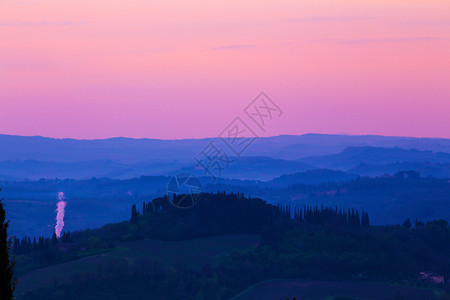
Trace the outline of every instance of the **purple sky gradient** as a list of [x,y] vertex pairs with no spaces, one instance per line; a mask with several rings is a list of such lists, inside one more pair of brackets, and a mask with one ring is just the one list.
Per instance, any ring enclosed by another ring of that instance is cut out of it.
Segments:
[[450,2],[446,0],[378,1],[350,2],[346,1],[320,0],[309,3],[286,0],[224,2],[210,1],[95,1],[18,1],[5,0],[0,6],[0,133],[93,139],[120,136],[143,138],[196,138],[216,136],[237,116],[245,117],[243,110],[261,91],[265,91],[284,111],[283,116],[270,123],[266,132],[256,132],[262,136],[285,134],[323,133],[376,134],[384,135],[450,138]]

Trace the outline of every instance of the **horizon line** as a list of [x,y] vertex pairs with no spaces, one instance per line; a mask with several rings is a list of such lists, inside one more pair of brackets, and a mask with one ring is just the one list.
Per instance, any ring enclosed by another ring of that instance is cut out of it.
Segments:
[[[190,140],[197,140],[216,139],[221,138],[218,136],[212,137],[190,138],[153,138],[145,137],[141,138],[121,136],[116,136],[101,138],[90,138],[54,137],[39,135],[28,135],[10,134],[6,134],[0,133],[0,136],[22,137],[33,138],[39,138],[59,140],[65,140],[88,141],[96,141],[118,139],[145,140],[173,141]],[[259,139],[265,138],[286,137],[297,137],[311,135],[343,136],[364,137],[375,137],[398,138],[428,139],[435,139],[450,140],[450,138],[442,137],[434,137],[412,136],[394,135],[372,134],[362,134],[340,133],[320,133],[308,132],[310,133],[296,134],[282,134],[270,136],[259,136],[254,138]]]

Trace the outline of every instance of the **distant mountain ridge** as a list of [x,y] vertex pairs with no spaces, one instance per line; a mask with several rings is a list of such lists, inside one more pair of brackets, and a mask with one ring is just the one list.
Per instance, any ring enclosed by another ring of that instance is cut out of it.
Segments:
[[390,164],[402,162],[417,163],[423,163],[446,164],[450,163],[450,154],[442,152],[422,151],[414,149],[404,149],[396,147],[394,148],[370,147],[364,146],[366,147],[349,147],[340,153],[328,155],[316,156],[302,158],[296,161],[314,165],[318,167],[342,170],[343,169],[349,169],[359,164]]
[[348,170],[349,172],[358,174],[362,176],[378,176],[384,174],[393,174],[400,171],[409,170],[413,170],[418,172],[424,177],[432,176],[438,178],[450,178],[450,164],[428,163],[412,162],[414,163],[406,162],[396,162],[398,163],[386,164],[366,164],[362,163]]
[[269,180],[279,176],[317,169],[327,169],[350,172],[359,175],[377,176],[386,173],[391,174],[401,170],[422,170],[425,176],[450,177],[450,140],[373,136],[354,136],[307,134],[299,136],[281,136],[258,138],[246,150],[240,158],[236,157],[222,140],[215,138],[203,139],[169,140],[114,138],[102,140],[82,140],[0,135],[0,180],[15,180],[49,178],[62,178],[85,179],[93,177],[106,177],[116,179],[125,179],[143,176],[169,176],[181,172],[188,172],[201,176],[205,175],[203,170],[195,167],[195,157],[199,157],[202,150],[212,142],[234,161],[218,176],[226,178]]
[[285,187],[294,184],[317,184],[333,182],[344,182],[349,181],[355,179],[359,177],[359,175],[345,172],[325,169],[318,169],[284,175],[273,179],[266,184],[270,187]]
[[[115,138],[92,140],[58,139],[34,136],[35,137],[7,135],[0,135],[0,160],[34,160],[60,162],[71,162],[97,160],[110,160],[125,163],[130,163],[148,161],[168,160],[189,161],[212,141],[221,147],[224,151],[228,151],[227,146],[219,138],[167,140],[149,139]],[[363,136],[333,135],[325,134],[307,134],[303,135],[285,135],[257,138],[242,155],[249,156],[263,156],[291,160],[310,156],[332,154],[338,153],[349,147],[361,147],[365,146],[380,147],[397,147],[405,149],[415,149],[423,151],[445,152],[450,153],[450,139],[434,138],[422,138],[375,136],[371,135]]]
[[[225,170],[221,171],[221,177],[238,179],[267,180],[286,174],[288,174],[310,170],[316,169],[316,167],[312,165],[296,161],[279,159],[261,156],[245,156],[238,158],[236,157],[232,158],[233,160]],[[193,163],[191,166],[183,168],[178,172],[186,172],[200,176],[205,176],[205,173],[203,169],[195,168]]]

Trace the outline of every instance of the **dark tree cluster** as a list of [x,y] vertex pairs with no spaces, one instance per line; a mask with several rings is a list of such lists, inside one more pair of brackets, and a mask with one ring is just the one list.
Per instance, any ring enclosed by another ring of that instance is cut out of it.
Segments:
[[[200,237],[221,234],[244,233],[251,234],[259,234],[263,226],[271,223],[278,218],[288,219],[279,211],[277,207],[270,205],[260,199],[252,198],[247,198],[241,193],[232,193],[219,192],[215,193],[205,193],[198,196],[202,199],[193,208],[185,210],[177,208],[171,204],[168,196],[157,198],[150,202],[143,202],[141,215],[137,209],[136,205],[132,205],[130,223],[135,224],[139,223],[147,227],[142,229],[145,237],[166,238],[176,235],[176,238],[183,238]],[[163,227],[168,231],[163,235],[148,227],[156,227],[161,228],[155,224],[167,219],[168,224]],[[172,201],[176,202],[178,198],[185,197],[185,195],[174,195]],[[171,227],[180,224],[177,229]],[[185,233],[179,231],[186,229]]]
[[147,204],[144,200],[143,204],[143,208],[142,213],[145,214],[148,212],[153,212],[154,210],[153,203],[151,202],[147,202]]
[[[31,238],[26,236],[21,239],[14,237],[13,242],[12,250],[14,254],[19,254],[17,255],[26,254],[36,251],[40,251],[48,249],[53,245],[58,244],[58,240],[55,233],[53,234],[52,239],[46,238],[40,235],[36,240],[36,237]],[[60,240],[63,243],[72,243],[72,238],[70,232],[64,232]]]
[[363,227],[368,227],[370,224],[368,213],[363,211],[361,215],[357,209],[350,209],[346,210],[341,208],[340,209],[321,206],[320,208],[317,206],[304,206],[303,210],[294,206],[293,213],[291,210],[291,205],[284,206],[279,205],[278,208],[282,214],[299,222],[303,222],[312,224],[325,225],[325,224],[353,229],[357,229]]
[[[207,236],[221,234],[259,234],[263,228],[281,222],[287,223],[292,222],[322,225],[351,229],[358,229],[362,227],[368,227],[370,223],[368,214],[354,209],[333,208],[321,206],[304,206],[303,209],[289,206],[273,206],[258,198],[245,197],[243,193],[232,193],[219,192],[201,194],[201,199],[197,205],[187,210],[179,209],[172,205],[168,197],[157,198],[150,202],[142,202],[142,215],[137,209],[136,205],[132,205],[129,223],[140,226],[141,230],[131,239],[149,238],[180,239]],[[177,201],[187,195],[174,195],[173,201]],[[185,230],[190,232],[180,232]]]
[[32,241],[30,237],[24,237],[21,239],[14,237],[13,246],[13,253],[18,254],[25,254],[33,252],[31,251],[36,251],[46,249],[50,246],[48,239],[46,239],[42,237],[38,237],[38,242],[34,236],[33,240]]

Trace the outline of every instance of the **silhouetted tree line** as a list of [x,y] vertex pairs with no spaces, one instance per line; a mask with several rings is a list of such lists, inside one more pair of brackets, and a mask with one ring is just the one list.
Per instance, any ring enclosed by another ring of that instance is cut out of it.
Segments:
[[[333,182],[313,184],[307,184],[301,183],[289,185],[286,189],[274,189],[273,192],[283,195],[284,192],[288,192],[287,195],[293,192],[299,192],[312,195],[328,191],[334,191],[336,192],[335,196],[339,196],[342,190],[353,191],[360,191],[367,192],[376,191],[381,192],[397,191],[395,192],[426,189],[430,195],[437,194],[446,190],[448,186],[447,179],[429,177],[425,178],[421,177],[419,173],[414,171],[403,171],[397,173],[392,176],[380,177],[360,177],[353,180],[342,182]],[[262,194],[259,190],[257,194]],[[253,192],[257,191],[251,190]]]
[[305,206],[301,209],[295,206],[291,212],[291,205],[283,206],[278,204],[278,208],[282,214],[289,218],[293,218],[295,221],[308,223],[321,225],[325,225],[325,224],[353,229],[357,229],[363,227],[368,227],[370,224],[368,213],[363,211],[361,214],[355,208],[346,210],[342,208],[333,208],[321,206]]
[[72,242],[72,238],[70,232],[64,232],[59,240],[57,238],[55,233],[53,234],[52,239],[46,238],[40,235],[36,240],[36,237],[30,238],[32,237],[25,236],[20,239],[18,237],[14,237],[13,242],[12,250],[14,254],[26,254],[30,253],[34,251],[40,251],[48,249],[53,245],[58,244],[58,241],[64,243],[68,243]]

